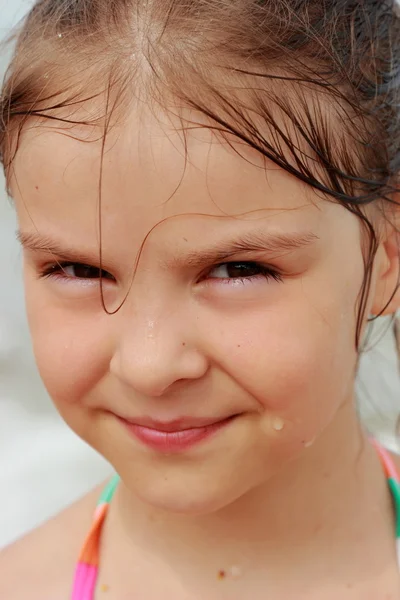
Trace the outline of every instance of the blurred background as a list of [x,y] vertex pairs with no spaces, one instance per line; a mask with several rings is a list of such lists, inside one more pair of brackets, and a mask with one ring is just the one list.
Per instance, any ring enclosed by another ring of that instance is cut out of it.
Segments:
[[[4,190],[4,179],[0,173],[0,440],[0,548],[17,538],[63,508],[106,477],[111,471],[110,466],[72,433],[63,423],[53,407],[41,383],[34,364],[25,315],[21,271],[21,254],[15,238],[16,223],[13,207]],[[360,375],[357,388],[360,410],[368,428],[390,448],[397,452],[395,428],[400,406],[400,381],[392,331],[387,320],[383,319],[375,327],[371,342],[374,348],[363,356],[360,367]],[[32,0],[0,0],[0,36],[3,40],[32,4]],[[0,51],[0,70],[2,75],[8,60],[7,52],[3,47]]]

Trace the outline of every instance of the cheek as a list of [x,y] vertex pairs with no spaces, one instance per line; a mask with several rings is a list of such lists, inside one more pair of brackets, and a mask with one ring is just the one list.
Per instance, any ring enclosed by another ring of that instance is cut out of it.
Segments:
[[62,406],[79,403],[107,372],[110,358],[107,335],[104,330],[103,315],[95,315],[92,311],[89,319],[85,311],[77,307],[75,311],[55,308],[51,304],[41,300],[40,304],[35,301],[34,295],[30,295],[28,287],[27,292],[27,311],[35,357],[39,372],[49,394],[62,413]]
[[[243,319],[241,327],[225,324],[218,360],[224,369],[228,371],[242,389],[246,391],[264,416],[265,429],[271,433],[271,416],[284,419],[285,438],[291,437],[304,443],[316,437],[332,419],[342,402],[349,397],[357,361],[357,353],[355,349],[354,310],[344,312],[332,309],[322,312],[314,310],[306,301],[302,306],[300,302],[290,310],[272,312]],[[215,348],[220,342],[215,342]]]

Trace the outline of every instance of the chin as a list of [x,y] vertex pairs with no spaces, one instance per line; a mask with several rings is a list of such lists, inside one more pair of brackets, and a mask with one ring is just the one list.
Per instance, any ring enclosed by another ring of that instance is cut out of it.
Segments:
[[[142,502],[155,509],[171,513],[192,516],[198,516],[216,513],[234,502],[248,491],[240,489],[232,490],[222,485],[217,487],[215,483],[206,482],[203,478],[198,478],[195,485],[183,478],[175,481],[165,475],[162,481],[141,481],[122,474],[125,486]],[[224,478],[219,477],[220,484]]]
[[218,512],[233,502],[235,498],[202,496],[203,497],[194,497],[186,493],[182,493],[178,495],[176,491],[172,491],[170,496],[166,496],[144,495],[143,493],[137,494],[140,500],[153,508],[170,513],[192,516],[200,516],[207,515]]

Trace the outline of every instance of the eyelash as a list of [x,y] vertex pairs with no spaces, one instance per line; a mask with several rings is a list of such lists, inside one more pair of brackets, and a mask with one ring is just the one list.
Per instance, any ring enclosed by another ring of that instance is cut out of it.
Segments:
[[[226,284],[233,281],[243,283],[257,279],[261,277],[267,280],[273,280],[277,282],[282,282],[283,278],[281,274],[276,270],[255,261],[232,261],[214,265],[205,275],[201,277],[200,282],[206,279],[222,282]],[[64,262],[60,262],[48,266],[41,271],[40,276],[42,278],[64,280],[95,281],[101,277],[74,277],[66,274],[65,269],[68,267],[79,267],[99,272],[101,271],[97,268],[82,263]],[[247,269],[255,269],[259,271],[257,274],[247,276],[229,277],[208,277],[211,272],[224,267],[233,267]],[[115,281],[114,277],[106,271],[102,269],[102,280]]]
[[219,282],[223,282],[227,285],[231,282],[246,284],[244,283],[255,280],[261,277],[267,280],[273,280],[278,282],[282,282],[283,278],[281,274],[276,270],[269,266],[267,266],[255,261],[230,261],[232,262],[227,262],[216,265],[208,272],[208,276],[212,272],[222,267],[231,268],[239,268],[258,271],[256,274],[244,276],[230,277],[224,277],[222,278],[206,276],[206,277],[211,283],[214,279]]
[[65,271],[66,268],[71,267],[79,267],[92,270],[98,273],[102,272],[102,279],[111,280],[115,281],[115,278],[106,271],[97,268],[87,264],[70,262],[58,262],[45,267],[40,273],[40,278],[70,280],[76,280],[87,281],[100,279],[99,275],[92,277],[75,277],[68,275]]

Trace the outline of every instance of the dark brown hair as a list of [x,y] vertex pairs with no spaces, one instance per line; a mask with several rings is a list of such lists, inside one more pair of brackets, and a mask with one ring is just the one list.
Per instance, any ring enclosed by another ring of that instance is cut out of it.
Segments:
[[[206,126],[237,148],[238,141],[252,148],[310,186],[327,200],[338,202],[358,217],[366,233],[365,274],[357,308],[357,345],[364,320],[373,263],[379,240],[377,217],[388,217],[396,201],[400,156],[400,22],[396,1],[392,0],[38,0],[22,25],[17,37],[15,52],[4,82],[0,104],[0,155],[8,177],[23,128],[34,118],[55,120],[65,126],[79,124],[102,128],[104,141],[113,119],[135,100],[158,103],[167,111],[177,111],[180,105],[206,117]],[[79,108],[95,98],[98,112],[82,120]],[[200,124],[182,118],[182,131]]]

